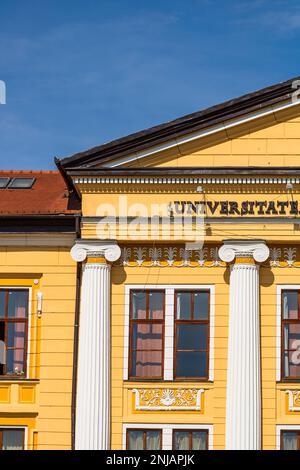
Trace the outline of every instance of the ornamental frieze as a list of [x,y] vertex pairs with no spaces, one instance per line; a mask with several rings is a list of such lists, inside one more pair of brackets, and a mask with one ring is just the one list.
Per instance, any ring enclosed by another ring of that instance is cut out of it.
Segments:
[[203,389],[185,389],[181,388],[179,389],[133,389],[133,393],[135,394],[135,410],[190,410],[201,411],[201,398],[204,391]]
[[[127,267],[191,267],[195,268],[208,267],[226,267],[226,263],[220,260],[218,253],[219,246],[205,246],[201,249],[189,250],[181,246],[172,246],[139,246],[135,247],[129,246],[123,246],[121,252],[121,257],[117,264]],[[295,246],[274,247],[270,246],[270,257],[262,266],[269,267],[289,268],[293,267],[300,268],[300,249]]]
[[294,412],[300,412],[300,391],[296,390],[289,390],[288,392],[287,390],[288,398],[288,407],[289,411]]

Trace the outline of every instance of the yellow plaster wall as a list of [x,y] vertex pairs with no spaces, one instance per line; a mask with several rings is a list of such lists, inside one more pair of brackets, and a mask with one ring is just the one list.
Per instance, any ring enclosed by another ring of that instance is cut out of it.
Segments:
[[[40,450],[59,449],[66,450],[71,448],[71,400],[74,322],[75,308],[76,264],[72,260],[68,248],[0,247],[0,286],[27,286],[32,287],[32,299],[30,317],[30,334],[29,375],[30,381],[0,381],[0,426],[15,425],[28,426],[28,449],[36,448]],[[39,290],[43,293],[42,318],[37,318],[37,299],[36,295]]]

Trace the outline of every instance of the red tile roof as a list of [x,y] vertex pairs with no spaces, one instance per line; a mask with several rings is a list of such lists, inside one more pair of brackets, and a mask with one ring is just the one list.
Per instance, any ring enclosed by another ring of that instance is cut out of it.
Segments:
[[59,215],[80,214],[80,204],[74,195],[69,195],[67,185],[62,176],[58,171],[0,171],[0,177],[21,178],[36,178],[32,188],[28,189],[0,189],[0,216],[7,215]]

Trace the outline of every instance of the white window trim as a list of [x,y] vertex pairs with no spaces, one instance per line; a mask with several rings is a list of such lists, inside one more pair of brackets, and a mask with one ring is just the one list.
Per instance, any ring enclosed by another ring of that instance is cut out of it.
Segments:
[[300,285],[277,285],[277,290],[276,313],[276,381],[279,382],[281,381],[281,313],[281,298],[283,290],[300,290]]
[[0,287],[0,291],[3,290],[11,289],[16,290],[27,290],[29,291],[28,300],[28,322],[27,341],[27,345],[26,370],[24,376],[24,378],[28,378],[29,368],[30,355],[31,337],[31,328],[32,306],[32,288],[29,286],[19,286],[7,285],[5,286],[1,285]]
[[160,290],[165,290],[165,338],[164,361],[164,381],[173,381],[173,355],[174,351],[173,347],[174,337],[174,307],[175,291],[183,289],[193,291],[210,290],[209,335],[209,372],[208,381],[214,381],[214,340],[215,318],[215,285],[188,285],[180,284],[176,285],[152,284],[147,285],[143,284],[135,284],[133,285],[125,285],[125,307],[124,330],[124,351],[123,374],[123,380],[128,380],[129,343],[129,326],[130,304],[130,291],[135,289]]
[[280,450],[281,442],[281,431],[299,431],[300,429],[300,425],[277,425],[276,428],[276,449],[279,450]]
[[208,430],[208,450],[213,450],[213,425],[209,424],[152,424],[146,423],[142,424],[138,423],[127,423],[123,425],[123,450],[126,450],[126,439],[127,429],[146,429],[144,430],[153,429],[162,430],[162,450],[172,450],[172,446],[173,430],[178,430],[182,429],[189,430]]
[[16,426],[4,425],[0,425],[0,430],[3,429],[17,429],[24,430],[24,450],[27,450],[28,448],[28,427],[26,426]]

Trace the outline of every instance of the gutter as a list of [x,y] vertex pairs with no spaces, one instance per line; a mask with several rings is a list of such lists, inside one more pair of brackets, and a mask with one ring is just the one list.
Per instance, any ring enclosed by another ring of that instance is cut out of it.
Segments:
[[[77,263],[76,282],[76,295],[75,308],[74,331],[74,337],[73,360],[72,387],[71,412],[71,449],[75,451],[75,440],[76,418],[76,408],[77,386],[78,353],[79,333],[80,312],[81,288],[82,267],[82,263]],[[81,218],[77,216],[76,221],[76,237],[79,238],[81,237],[80,223]]]
[[73,183],[72,179],[67,173],[64,168],[61,164],[61,161],[56,157],[54,157],[54,161],[66,184],[69,191],[69,193],[75,193],[79,201],[81,201],[81,196],[76,187]]

